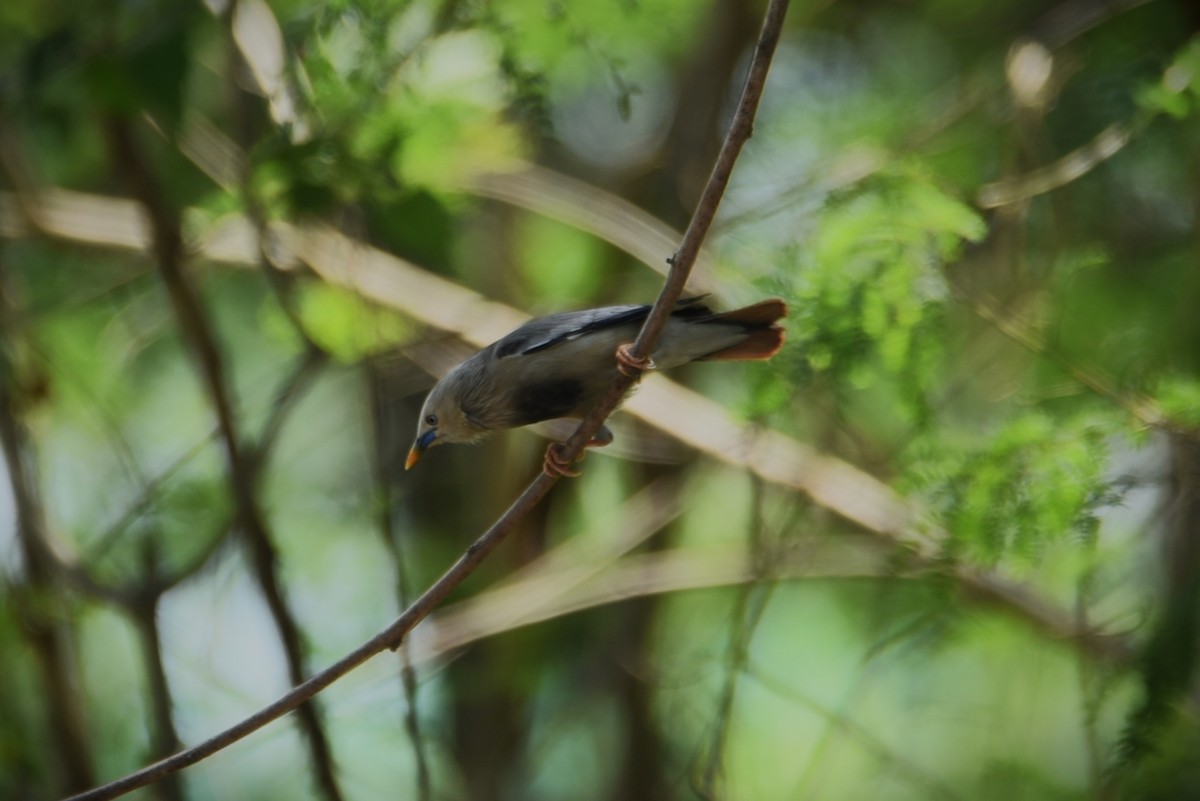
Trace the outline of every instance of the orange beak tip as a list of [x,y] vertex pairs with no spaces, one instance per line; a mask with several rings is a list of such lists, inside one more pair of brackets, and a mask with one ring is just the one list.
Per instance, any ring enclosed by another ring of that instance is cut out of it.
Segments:
[[404,469],[409,470],[418,462],[422,455],[422,451],[414,447],[409,452],[405,462]]

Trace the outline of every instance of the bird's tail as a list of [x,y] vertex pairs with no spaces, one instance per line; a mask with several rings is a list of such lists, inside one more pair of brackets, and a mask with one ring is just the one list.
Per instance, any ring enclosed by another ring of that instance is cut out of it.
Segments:
[[743,308],[715,315],[712,319],[723,323],[739,325],[747,331],[748,337],[737,344],[704,356],[703,360],[766,360],[774,356],[782,347],[785,337],[784,329],[775,324],[787,315],[787,305],[781,299],[769,299]]

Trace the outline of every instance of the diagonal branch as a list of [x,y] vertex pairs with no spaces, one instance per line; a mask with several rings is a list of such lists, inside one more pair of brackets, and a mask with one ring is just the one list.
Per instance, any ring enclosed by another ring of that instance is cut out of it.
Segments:
[[[678,249],[669,260],[671,267],[660,293],[629,353],[634,360],[648,357],[684,288],[732,174],[732,169],[743,146],[752,134],[753,122],[775,48],[779,39],[789,0],[773,0],[768,7],[740,100],[711,174]],[[575,433],[563,444],[560,456],[568,464],[575,460],[637,380],[635,375],[618,372],[608,392],[584,419]]]
[[[327,669],[301,683],[272,704],[204,742],[101,787],[75,796],[72,801],[96,801],[114,798],[198,762],[305,703],[331,683],[385,649],[396,649],[406,634],[466,578],[501,543],[517,522],[549,492],[559,479],[542,472],[482,536],[390,626]],[[729,179],[735,160],[752,130],[752,124],[774,51],[779,39],[789,0],[771,0],[737,111],[715,167],[681,245],[672,260],[672,268],[659,297],[631,352],[636,358],[650,352],[682,290]],[[564,446],[563,458],[573,460],[630,388],[634,379],[619,373],[608,393]]]

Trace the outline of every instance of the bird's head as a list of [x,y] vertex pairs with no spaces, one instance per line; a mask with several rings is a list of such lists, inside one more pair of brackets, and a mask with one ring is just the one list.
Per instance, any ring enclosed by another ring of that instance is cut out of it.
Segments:
[[431,389],[422,407],[417,427],[416,436],[405,463],[405,469],[411,469],[427,449],[436,445],[452,443],[467,443],[477,441],[487,433],[487,428],[471,418],[462,408],[461,397],[462,371],[456,370],[448,374]]

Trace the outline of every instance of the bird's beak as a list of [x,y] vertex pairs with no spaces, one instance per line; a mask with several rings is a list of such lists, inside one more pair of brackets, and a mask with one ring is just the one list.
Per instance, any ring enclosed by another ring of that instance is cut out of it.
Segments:
[[429,447],[436,437],[436,430],[431,429],[417,438],[409,452],[405,464],[405,470],[409,470],[419,461],[425,450]]

